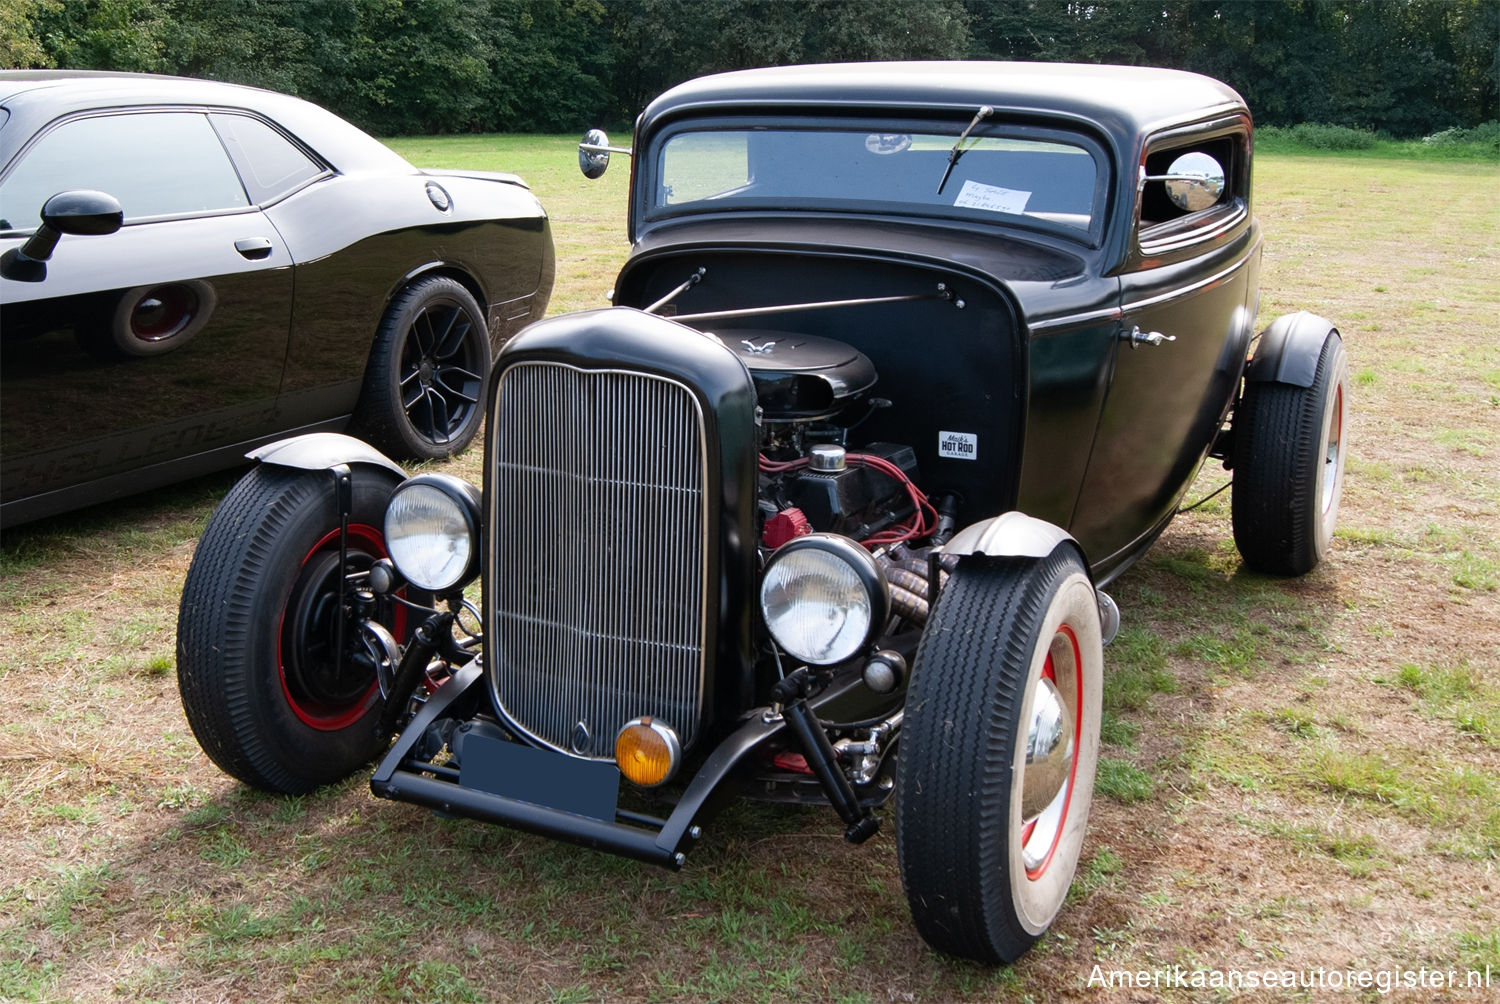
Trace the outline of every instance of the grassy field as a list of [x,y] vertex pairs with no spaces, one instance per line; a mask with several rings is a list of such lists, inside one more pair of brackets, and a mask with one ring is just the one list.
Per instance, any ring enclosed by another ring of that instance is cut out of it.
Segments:
[[[1500,175],[1495,164],[1286,154],[1257,159],[1254,198],[1266,232],[1262,319],[1303,307],[1335,319],[1346,338],[1354,376],[1351,456],[1338,541],[1329,560],[1305,580],[1276,580],[1244,571],[1230,541],[1227,494],[1182,517],[1115,588],[1126,626],[1107,654],[1106,747],[1084,863],[1056,928],[1014,968],[988,969],[931,954],[909,926],[889,827],[863,848],[845,845],[832,812],[736,807],[717,820],[683,872],[675,874],[370,797],[363,777],[303,799],[267,798],[226,779],[199,752],[180,710],[173,665],[176,600],[197,537],[229,475],[6,532],[0,555],[0,999],[605,1001],[706,1000],[928,1001],[1205,999],[1201,990],[1090,988],[1093,969],[1436,970],[1500,969]],[[418,163],[518,171],[553,213],[560,262],[554,311],[602,306],[624,252],[625,162],[596,184],[578,177],[571,137],[476,137],[391,143]],[[477,451],[447,467],[477,480]],[[1228,476],[1208,468],[1194,494],[1207,494]]]

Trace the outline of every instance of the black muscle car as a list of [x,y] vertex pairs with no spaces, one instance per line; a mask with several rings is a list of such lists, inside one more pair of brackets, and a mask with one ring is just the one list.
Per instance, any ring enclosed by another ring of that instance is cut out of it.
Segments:
[[241,463],[246,450],[292,433],[341,430],[347,426],[404,460],[443,457],[467,446],[483,423],[480,400],[494,350],[507,335],[544,314],[553,279],[553,251],[547,215],[519,177],[497,174],[419,171],[364,132],[310,103],[271,92],[202,80],[76,71],[0,71],[0,519],[6,526]]
[[[1280,575],[1307,572],[1326,552],[1339,505],[1349,365],[1332,324],[1302,312],[1253,331],[1262,234],[1251,207],[1252,118],[1236,92],[1203,76],[1153,69],[1056,65],[931,63],[796,67],[708,76],[665,92],[639,118],[632,148],[628,257],[609,308],[538,321],[504,346],[488,388],[483,489],[431,472],[407,479],[395,464],[351,439],[292,440],[272,448],[214,515],[185,584],[178,669],[189,721],[210,757],[238,779],[272,791],[300,792],[345,776],[376,755],[374,793],[675,868],[703,838],[718,794],[830,804],[856,843],[893,817],[901,875],[918,930],[937,949],[990,962],[1016,959],[1047,929],[1064,901],[1082,849],[1098,757],[1104,652],[1120,613],[1103,589],[1167,527],[1200,466],[1211,457],[1233,469],[1233,535],[1248,566]],[[617,150],[596,131],[579,148],[583,172],[597,177]]]

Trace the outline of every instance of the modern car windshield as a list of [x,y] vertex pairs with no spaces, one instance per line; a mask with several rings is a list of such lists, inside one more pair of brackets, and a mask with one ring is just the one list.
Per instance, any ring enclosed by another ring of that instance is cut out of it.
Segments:
[[974,134],[968,137],[941,193],[938,187],[959,133],[873,132],[867,129],[786,129],[721,129],[677,132],[667,139],[656,162],[655,211],[667,214],[683,209],[717,210],[734,208],[873,209],[904,214],[989,218],[1020,216],[1087,231],[1096,217],[1100,169],[1090,149],[1063,139]]

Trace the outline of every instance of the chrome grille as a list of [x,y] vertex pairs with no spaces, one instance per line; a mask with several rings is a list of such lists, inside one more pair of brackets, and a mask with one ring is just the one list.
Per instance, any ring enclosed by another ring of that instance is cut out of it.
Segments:
[[490,525],[492,626],[484,642],[496,701],[511,723],[550,746],[582,756],[612,760],[616,733],[631,718],[650,714],[675,728],[685,746],[693,744],[702,710],[705,669],[705,454],[703,420],[694,395],[675,381],[635,372],[588,370],[549,361],[516,363],[503,374],[490,435],[494,438]]

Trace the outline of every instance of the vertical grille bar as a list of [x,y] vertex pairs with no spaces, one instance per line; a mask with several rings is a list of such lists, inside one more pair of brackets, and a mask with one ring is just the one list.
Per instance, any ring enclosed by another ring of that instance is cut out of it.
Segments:
[[490,589],[494,628],[484,641],[498,704],[515,725],[548,745],[583,756],[612,760],[615,735],[626,721],[647,714],[672,725],[686,746],[693,744],[703,712],[706,605],[706,464],[703,420],[695,397],[676,381],[635,372],[583,369],[555,362],[525,362],[512,366],[502,377],[492,430],[494,503]]

